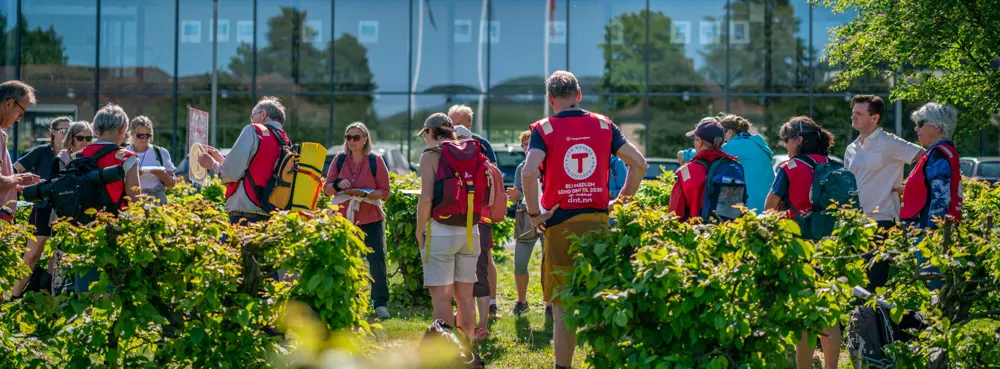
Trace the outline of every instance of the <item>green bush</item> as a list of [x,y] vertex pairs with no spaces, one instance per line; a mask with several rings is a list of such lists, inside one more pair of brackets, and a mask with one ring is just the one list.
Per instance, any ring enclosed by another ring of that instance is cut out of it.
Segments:
[[408,174],[401,177],[391,173],[391,192],[384,204],[384,209],[387,216],[386,226],[387,236],[387,258],[389,262],[396,265],[398,269],[389,275],[400,273],[403,281],[400,285],[394,284],[390,286],[392,298],[398,303],[404,306],[413,306],[430,305],[430,295],[423,286],[423,263],[420,256],[416,235],[416,209],[419,195],[403,194],[403,190],[418,190],[421,186],[420,179],[414,174]]
[[[66,294],[55,297],[32,292],[22,300],[3,305],[0,320],[0,363],[5,368],[66,367],[200,367],[225,368],[266,367],[269,355],[283,351],[276,321],[289,301],[301,301],[316,311],[329,330],[371,331],[363,316],[368,309],[367,285],[369,278],[362,256],[368,251],[358,236],[360,231],[341,217],[328,212],[275,214],[268,222],[248,227],[231,227],[219,204],[190,196],[174,197],[169,205],[157,208],[148,200],[137,201],[117,217],[100,213],[98,221],[85,227],[58,222],[49,245],[66,253],[60,266],[65,275],[78,275],[94,269],[100,271],[100,280],[90,286],[90,294]],[[277,269],[292,271],[293,277],[277,280],[265,277]],[[4,247],[20,244],[14,237],[5,237]]]

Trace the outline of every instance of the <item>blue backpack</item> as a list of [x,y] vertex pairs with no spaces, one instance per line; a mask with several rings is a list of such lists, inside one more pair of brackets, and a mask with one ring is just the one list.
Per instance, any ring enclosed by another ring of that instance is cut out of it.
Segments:
[[705,189],[700,217],[707,222],[722,222],[736,219],[742,215],[741,210],[735,207],[740,204],[746,204],[748,197],[743,166],[733,159],[722,157],[710,163],[702,159],[693,161],[705,167],[708,171],[705,183]]

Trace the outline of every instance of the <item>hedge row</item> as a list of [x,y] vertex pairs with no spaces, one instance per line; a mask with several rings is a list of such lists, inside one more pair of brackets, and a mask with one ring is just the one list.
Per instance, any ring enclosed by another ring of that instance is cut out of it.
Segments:
[[[965,182],[965,213],[962,225],[922,235],[894,230],[883,246],[875,247],[876,224],[857,210],[841,210],[835,234],[816,243],[800,240],[798,225],[775,214],[749,215],[723,225],[687,224],[666,210],[673,176],[665,176],[661,182],[644,182],[633,203],[613,210],[617,225],[602,233],[593,232],[575,241],[572,249],[577,253],[571,283],[561,296],[570,312],[570,323],[580,328],[580,339],[592,348],[587,360],[596,367],[670,368],[777,367],[790,366],[789,357],[802,332],[811,332],[814,339],[823,328],[849,323],[848,313],[856,303],[874,304],[874,299],[863,301],[852,298],[851,287],[866,284],[864,255],[891,262],[894,274],[887,287],[876,292],[897,306],[891,313],[898,322],[906,311],[918,311],[926,317],[927,328],[913,334],[918,338],[908,343],[897,342],[890,347],[901,368],[983,367],[1000,362],[999,332],[994,332],[1000,313],[1000,248],[991,216],[1000,212],[1000,187],[974,182]],[[931,256],[927,264],[917,265],[915,252]],[[933,291],[926,286],[929,280],[940,280],[945,286]],[[939,268],[938,274],[920,270],[929,264]]]

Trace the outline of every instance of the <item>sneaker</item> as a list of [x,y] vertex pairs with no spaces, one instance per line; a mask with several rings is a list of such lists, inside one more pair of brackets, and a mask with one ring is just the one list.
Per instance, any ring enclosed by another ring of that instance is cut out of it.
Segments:
[[525,302],[517,301],[515,304],[511,314],[512,315],[518,316],[529,311],[529,306],[527,302]]
[[378,319],[389,319],[391,316],[386,307],[384,306],[380,306],[375,308],[375,314]]
[[473,340],[476,341],[480,341],[484,340],[490,336],[490,332],[488,330],[478,326],[474,329],[474,333]]
[[498,319],[502,318],[502,316],[499,312],[498,306],[495,304],[490,304],[489,309],[489,318],[492,319]]
[[545,315],[547,319],[553,319],[553,313],[552,306],[547,306],[545,310]]

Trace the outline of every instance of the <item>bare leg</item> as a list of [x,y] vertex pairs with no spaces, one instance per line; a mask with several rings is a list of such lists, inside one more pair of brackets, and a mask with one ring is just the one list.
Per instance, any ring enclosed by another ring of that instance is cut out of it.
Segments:
[[838,366],[842,339],[839,325],[832,328],[825,329],[822,336],[820,338],[824,359],[824,369],[837,369]]
[[565,312],[560,304],[553,304],[553,311],[554,317],[553,328],[554,352],[555,364],[564,367],[571,367],[576,343],[576,331],[572,332],[568,331],[563,321]]
[[[454,295],[457,307],[457,313],[458,319],[457,326],[462,328],[470,338],[474,331],[474,312],[473,283],[466,283],[456,282],[454,285]],[[454,314],[451,309],[450,300],[445,312],[449,315]]]
[[807,333],[803,333],[802,337],[796,346],[796,369],[812,369],[812,361],[814,350],[814,348],[808,344]]
[[[448,285],[446,286],[434,286],[428,287],[432,298],[433,314],[433,319],[440,319],[452,326],[456,326],[455,317],[452,310],[451,305],[452,298],[455,294],[455,285]],[[461,314],[458,318],[461,319]]]
[[484,330],[488,328],[489,312],[489,300],[490,300],[489,296],[483,296],[481,297],[475,298],[478,309],[478,327],[483,328]]

